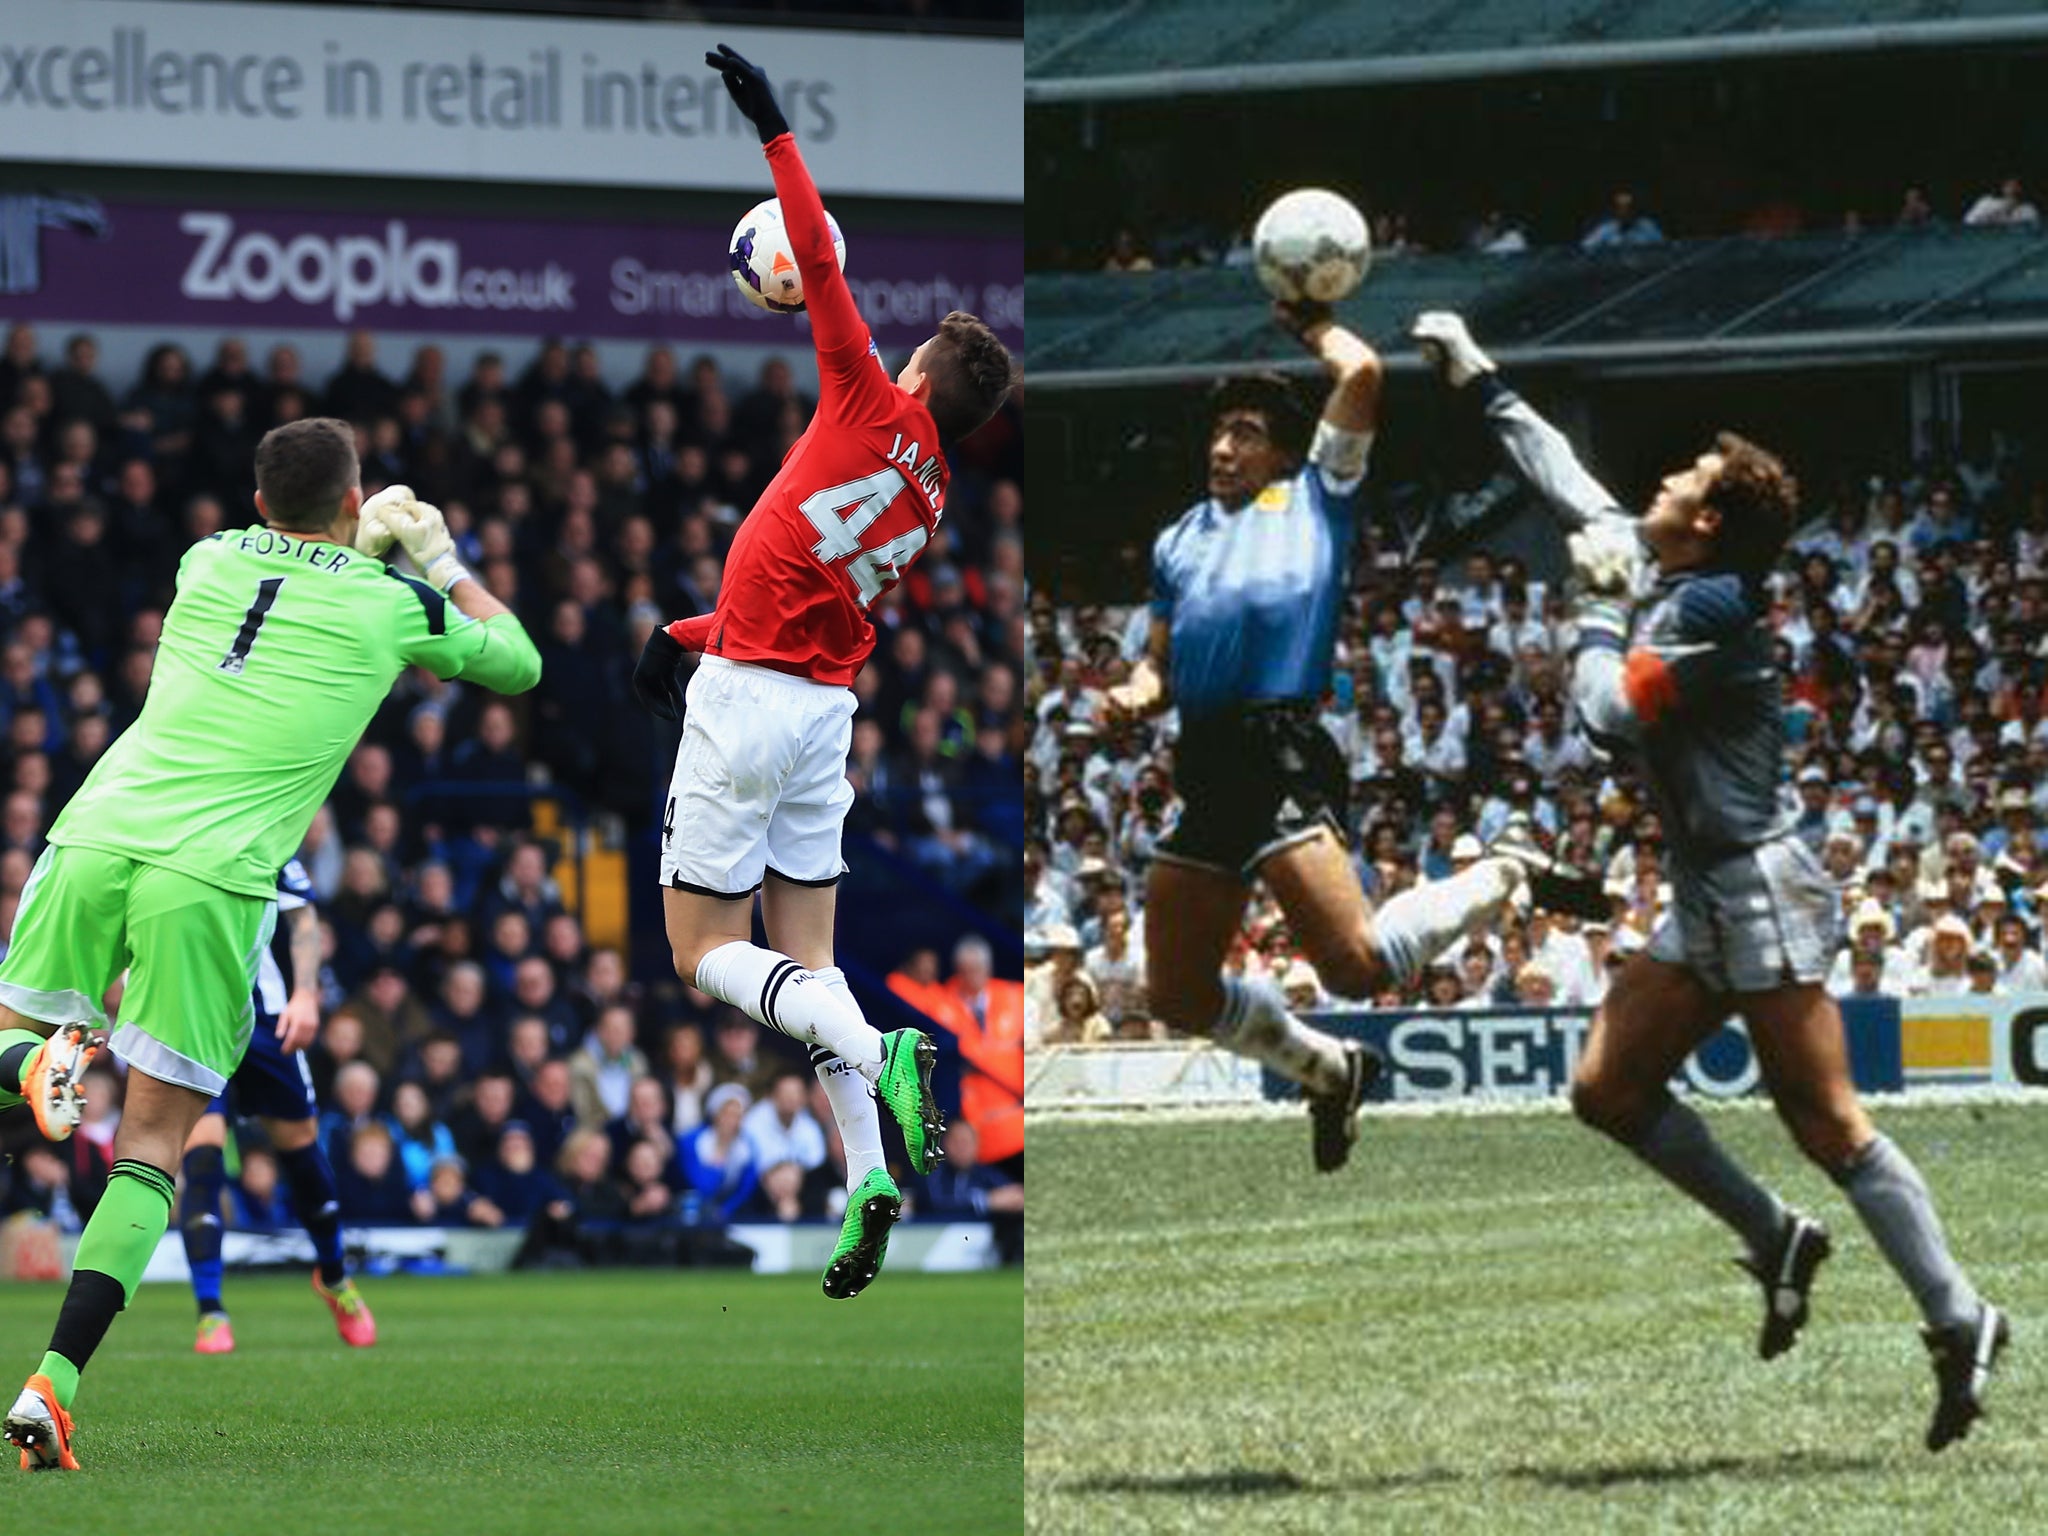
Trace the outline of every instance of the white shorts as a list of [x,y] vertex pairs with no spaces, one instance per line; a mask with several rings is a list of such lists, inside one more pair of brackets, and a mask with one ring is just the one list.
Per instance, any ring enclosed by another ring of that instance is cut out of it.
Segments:
[[769,871],[793,884],[830,885],[842,874],[841,827],[855,796],[845,772],[857,702],[852,691],[721,657],[705,656],[687,688],[685,727],[664,812],[661,875],[664,886],[724,898],[750,896]]

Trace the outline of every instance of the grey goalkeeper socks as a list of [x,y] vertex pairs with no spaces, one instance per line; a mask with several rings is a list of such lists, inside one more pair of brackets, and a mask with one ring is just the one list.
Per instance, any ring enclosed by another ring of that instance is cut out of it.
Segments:
[[1757,1182],[1721,1149],[1697,1111],[1669,1096],[1662,1108],[1629,1147],[1639,1158],[1734,1230],[1754,1256],[1766,1253],[1776,1239],[1787,1212],[1780,1199]]
[[1913,1162],[1886,1137],[1880,1134],[1834,1175],[1888,1262],[1913,1295],[1930,1327],[1939,1328],[1970,1321],[1977,1315],[1979,1297],[1950,1254],[1927,1185]]

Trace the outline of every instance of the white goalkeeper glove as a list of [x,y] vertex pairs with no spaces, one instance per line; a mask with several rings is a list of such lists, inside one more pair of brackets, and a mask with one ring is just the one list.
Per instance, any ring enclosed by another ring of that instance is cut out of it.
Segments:
[[384,514],[398,541],[426,580],[444,593],[469,574],[456,553],[452,536],[447,530],[442,512],[432,505],[410,500],[405,506]]
[[1416,341],[1425,361],[1438,370],[1453,388],[1460,388],[1481,375],[1494,371],[1494,363],[1473,339],[1462,317],[1451,311],[1428,311],[1417,316],[1409,334]]
[[354,544],[358,552],[381,559],[397,536],[388,518],[389,513],[412,502],[414,494],[409,486],[392,484],[362,503]]
[[1607,597],[1631,598],[1639,589],[1645,566],[1643,547],[1634,521],[1617,515],[1590,519],[1582,529],[1568,536],[1567,545],[1577,583],[1582,592]]

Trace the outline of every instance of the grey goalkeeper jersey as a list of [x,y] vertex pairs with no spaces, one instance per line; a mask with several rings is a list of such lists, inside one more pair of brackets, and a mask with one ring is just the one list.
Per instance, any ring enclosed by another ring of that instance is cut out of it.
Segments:
[[[1693,872],[1792,832],[1796,815],[1781,791],[1786,750],[1782,695],[1762,595],[1733,572],[1707,571],[1664,576],[1636,610],[1627,641],[1596,632],[1582,637],[1573,660],[1572,694],[1592,739],[1610,751],[1631,750],[1639,755],[1674,857]],[[1543,497],[1561,526],[1574,532],[1595,519],[1627,516],[1609,492],[1580,464],[1567,439],[1496,378],[1481,384],[1487,420],[1513,467]]]

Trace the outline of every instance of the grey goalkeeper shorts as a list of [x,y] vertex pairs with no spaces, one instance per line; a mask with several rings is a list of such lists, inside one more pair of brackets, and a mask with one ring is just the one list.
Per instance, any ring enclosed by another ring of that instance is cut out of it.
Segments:
[[1652,936],[1645,952],[1653,959],[1690,969],[1707,987],[1718,992],[1760,992],[1791,984],[1824,982],[1840,942],[1839,894],[1811,850],[1797,838],[1783,837],[1698,869],[1673,860],[1673,905]]

